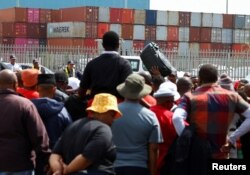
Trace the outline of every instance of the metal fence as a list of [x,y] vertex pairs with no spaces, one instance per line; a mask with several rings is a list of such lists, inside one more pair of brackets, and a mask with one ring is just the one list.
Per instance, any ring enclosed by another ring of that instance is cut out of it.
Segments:
[[[177,70],[186,72],[190,72],[194,75],[197,75],[198,70],[199,66],[205,63],[209,63],[214,64],[218,66],[219,74],[224,72],[231,76],[234,79],[244,78],[246,75],[250,74],[250,51],[239,52],[223,51],[218,51],[206,50],[197,52],[189,50],[184,51],[176,50],[161,50]],[[4,45],[0,45],[0,56],[1,60],[8,62],[9,54],[15,54],[17,58],[17,62],[22,63],[32,63],[33,58],[38,58],[41,64],[45,66],[54,71],[58,70],[65,66],[68,60],[74,60],[76,64],[76,69],[83,71],[88,61],[94,58],[100,54],[104,49],[92,48],[68,47],[48,47],[43,46],[39,47],[35,46],[22,46]],[[135,55],[139,56],[141,49],[132,49],[130,50],[121,50],[119,51],[121,55]]]

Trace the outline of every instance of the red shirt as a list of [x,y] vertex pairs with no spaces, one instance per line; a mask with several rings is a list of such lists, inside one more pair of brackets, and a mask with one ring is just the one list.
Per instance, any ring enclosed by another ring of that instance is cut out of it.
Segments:
[[17,90],[15,90],[26,98],[31,100],[32,99],[40,98],[39,97],[39,93],[37,91],[24,89],[25,88],[17,88]]

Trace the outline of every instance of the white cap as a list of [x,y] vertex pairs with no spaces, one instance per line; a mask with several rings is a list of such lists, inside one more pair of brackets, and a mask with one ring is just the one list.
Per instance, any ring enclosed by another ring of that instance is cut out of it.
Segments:
[[68,80],[68,87],[69,85],[72,89],[73,90],[77,90],[79,88],[80,84],[80,80],[74,77],[69,77]]
[[158,91],[157,90],[154,94],[154,97],[165,96],[165,97],[170,96],[174,96],[174,101],[178,100],[180,98],[180,94],[178,93],[176,84],[175,84],[170,81],[165,81],[167,82],[162,83],[159,88]]

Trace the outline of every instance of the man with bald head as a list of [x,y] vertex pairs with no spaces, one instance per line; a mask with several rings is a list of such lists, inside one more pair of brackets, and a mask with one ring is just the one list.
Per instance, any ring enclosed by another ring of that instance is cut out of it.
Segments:
[[36,160],[40,160],[36,162],[36,170],[44,168],[39,166],[46,160],[49,152],[48,145],[49,147],[49,142],[47,133],[43,123],[35,107],[31,101],[23,97],[19,96],[16,92],[17,82],[17,78],[14,72],[6,69],[0,72],[0,116],[0,143],[0,174],[3,175],[7,174],[26,175],[32,175],[34,168],[34,163],[32,160],[32,151],[36,151]]
[[177,85],[176,83],[177,87],[177,91],[179,92],[180,96],[182,96],[187,92],[191,92],[193,85],[193,84],[190,78],[185,76],[183,77],[182,77],[177,80]]

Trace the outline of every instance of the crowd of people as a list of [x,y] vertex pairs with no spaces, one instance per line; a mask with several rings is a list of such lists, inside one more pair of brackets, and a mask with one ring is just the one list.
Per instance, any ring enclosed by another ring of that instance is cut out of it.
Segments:
[[[188,72],[181,77],[177,77],[177,72],[172,72],[168,77],[163,77],[157,67],[153,66],[150,70],[150,75],[142,73],[133,73],[129,62],[119,55],[119,37],[113,30],[104,34],[102,44],[105,50],[102,54],[88,63],[81,77],[77,79],[73,61],[69,61],[66,68],[53,74],[46,74],[35,59],[33,68],[22,70],[19,65],[15,63],[15,56],[10,56],[10,68],[0,71],[0,144],[0,175],[18,175],[47,174],[61,175],[66,174],[85,175],[156,175],[193,174],[206,175],[208,170],[208,160],[215,159],[243,158],[246,164],[250,162],[250,104],[250,83],[245,80],[233,82],[229,76],[225,74],[219,75],[216,67],[210,64],[204,64],[199,70],[198,77],[194,77]],[[243,152],[243,157],[236,154],[237,150]]]

